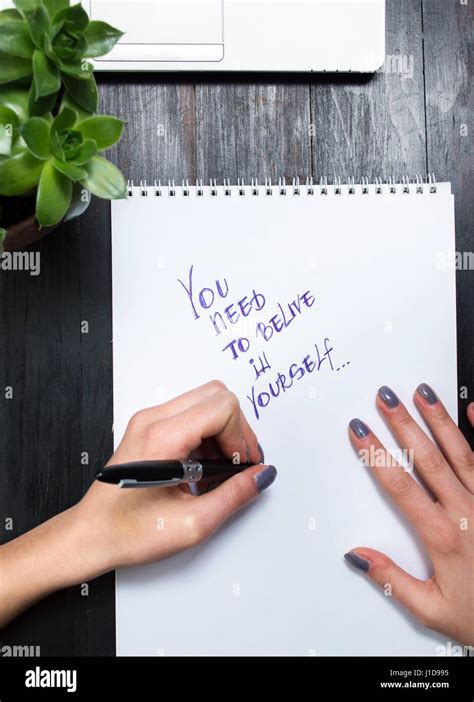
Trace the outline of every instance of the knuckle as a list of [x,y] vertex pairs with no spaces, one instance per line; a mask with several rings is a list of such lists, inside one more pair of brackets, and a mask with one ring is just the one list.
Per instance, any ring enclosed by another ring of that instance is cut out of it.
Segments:
[[390,483],[389,489],[392,495],[398,498],[403,499],[410,497],[412,495],[414,486],[413,484],[413,480],[403,469],[395,468]]
[[240,403],[238,398],[235,393],[228,390],[226,390],[223,396],[224,403],[230,414],[234,413],[240,409]]
[[197,512],[191,512],[182,519],[183,538],[186,548],[191,548],[200,544],[209,536],[203,520]]
[[128,424],[128,428],[132,431],[140,431],[147,427],[149,423],[148,410],[140,410],[135,413],[131,417]]
[[401,412],[397,416],[393,418],[393,424],[399,429],[405,429],[411,426],[414,421],[406,410]]
[[424,471],[431,474],[432,473],[436,474],[442,471],[446,468],[446,464],[444,459],[441,454],[436,451],[430,451],[421,459],[420,463],[422,466]]
[[436,417],[436,422],[441,425],[450,424],[452,423],[452,420],[450,416],[444,408],[440,410]]
[[148,424],[143,428],[145,443],[149,446],[154,446],[160,438],[160,424],[157,422],[153,422]]
[[474,471],[474,453],[469,449],[464,450],[466,451],[462,451],[457,455],[455,460],[457,465],[461,470],[468,471]]
[[214,379],[207,383],[207,387],[211,390],[215,392],[219,392],[227,390],[227,388],[224,382],[219,379]]

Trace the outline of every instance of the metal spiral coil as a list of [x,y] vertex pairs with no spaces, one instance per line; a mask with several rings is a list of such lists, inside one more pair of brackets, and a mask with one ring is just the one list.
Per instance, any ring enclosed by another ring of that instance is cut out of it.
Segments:
[[232,185],[230,179],[224,178],[222,186],[218,185],[217,180],[213,178],[205,186],[202,179],[197,179],[194,186],[190,186],[189,180],[183,180],[178,187],[173,179],[168,180],[167,186],[163,186],[161,180],[155,180],[152,186],[148,186],[146,179],[140,180],[138,188],[131,179],[127,183],[127,198],[152,196],[159,197],[188,197],[192,195],[203,197],[207,191],[211,197],[225,196],[252,197],[266,196],[271,197],[276,194],[282,197],[292,196],[299,197],[303,195],[312,196],[327,196],[331,194],[338,196],[359,194],[368,195],[372,192],[377,195],[392,194],[424,194],[427,190],[431,195],[439,192],[434,174],[430,174],[425,178],[420,174],[411,180],[407,174],[398,179],[390,176],[386,179],[376,178],[371,184],[368,177],[362,177],[358,183],[353,176],[344,180],[336,175],[331,184],[326,176],[320,178],[319,184],[315,184],[313,177],[308,177],[303,184],[298,176],[294,178],[289,186],[285,177],[279,177],[277,184],[273,184],[271,178],[266,178],[262,184],[256,177],[251,179],[250,184],[246,184],[244,178],[237,178],[237,185]]

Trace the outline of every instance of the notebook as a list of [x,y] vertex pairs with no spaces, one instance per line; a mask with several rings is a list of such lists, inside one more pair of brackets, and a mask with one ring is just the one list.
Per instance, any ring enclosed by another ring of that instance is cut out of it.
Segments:
[[418,384],[426,381],[436,389],[453,417],[457,417],[455,272],[449,262],[454,250],[454,201],[450,185],[429,179],[363,183],[292,182],[210,185],[130,185],[129,198],[112,204],[115,442],[119,443],[131,415],[139,409],[163,402],[214,378],[220,378],[237,396],[265,451],[266,461],[278,467],[276,484],[202,546],[158,564],[122,570],[117,574],[117,655],[216,656],[436,655],[443,638],[419,626],[393,599],[348,566],[342,555],[355,546],[369,546],[383,551],[417,577],[429,577],[430,563],[414,532],[359,461],[348,439],[348,422],[355,416],[367,421],[396,457],[398,448],[375,408],[376,391],[383,383],[393,388],[423,425],[411,399]]

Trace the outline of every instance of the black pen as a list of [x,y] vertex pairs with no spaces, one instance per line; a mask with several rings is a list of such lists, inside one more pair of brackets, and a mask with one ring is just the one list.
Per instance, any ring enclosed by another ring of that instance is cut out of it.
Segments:
[[229,478],[256,464],[250,463],[243,463],[237,464],[227,459],[184,459],[180,460],[168,460],[146,461],[115,465],[96,473],[96,479],[102,482],[115,485],[121,488],[135,488],[165,486],[174,486],[184,483],[194,483],[204,480],[221,481]]

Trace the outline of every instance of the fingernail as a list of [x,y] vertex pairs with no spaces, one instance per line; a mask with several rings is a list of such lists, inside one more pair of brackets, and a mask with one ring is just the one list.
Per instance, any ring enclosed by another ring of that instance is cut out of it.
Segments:
[[387,407],[391,408],[395,408],[400,404],[399,399],[395,393],[387,386],[382,386],[378,391],[378,395]]
[[349,552],[344,555],[344,557],[348,562],[357,569],[364,572],[368,572],[370,565],[368,561],[360,556],[354,552]]
[[362,439],[368,436],[371,430],[359,419],[356,418],[351,421],[349,426],[358,439]]
[[265,461],[265,455],[262,447],[259,442],[258,444],[258,448],[260,452],[260,462],[263,464]]
[[257,488],[259,494],[271,486],[274,482],[277,476],[277,471],[274,466],[270,465],[255,475],[255,479]]
[[435,405],[438,401],[438,397],[429,385],[425,383],[423,383],[418,386],[417,390],[418,394],[422,397],[431,405]]

